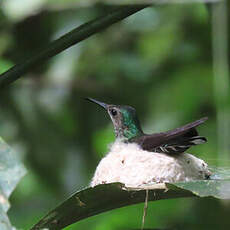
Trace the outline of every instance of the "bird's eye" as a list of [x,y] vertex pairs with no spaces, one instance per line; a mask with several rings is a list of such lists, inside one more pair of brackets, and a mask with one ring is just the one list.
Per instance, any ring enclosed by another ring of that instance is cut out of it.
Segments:
[[112,116],[116,116],[117,115],[117,111],[115,109],[111,109],[111,112]]

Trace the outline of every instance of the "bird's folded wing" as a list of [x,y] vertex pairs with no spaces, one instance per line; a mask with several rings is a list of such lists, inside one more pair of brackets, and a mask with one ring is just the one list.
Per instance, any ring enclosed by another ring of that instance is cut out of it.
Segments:
[[209,118],[205,117],[185,125],[181,127],[165,132],[158,133],[150,135],[144,135],[140,137],[133,140],[133,142],[134,142],[140,145],[142,149],[149,151],[155,151],[168,153],[172,154],[177,153],[181,153],[185,151],[190,147],[194,145],[200,144],[206,142],[206,138],[200,136],[195,128],[206,121]]

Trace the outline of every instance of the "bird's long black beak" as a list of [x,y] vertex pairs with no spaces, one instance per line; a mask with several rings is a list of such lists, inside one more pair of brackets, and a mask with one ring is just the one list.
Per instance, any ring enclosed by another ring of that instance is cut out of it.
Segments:
[[99,105],[105,109],[107,110],[108,106],[108,104],[101,102],[91,98],[84,98],[89,101],[90,101]]

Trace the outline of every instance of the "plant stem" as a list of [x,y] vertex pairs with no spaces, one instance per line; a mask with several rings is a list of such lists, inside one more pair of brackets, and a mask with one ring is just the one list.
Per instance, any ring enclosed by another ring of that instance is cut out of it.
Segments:
[[104,16],[88,22],[74,29],[53,42],[51,42],[47,48],[38,53],[34,56],[26,60],[21,63],[14,66],[7,71],[0,75],[0,88],[6,86],[15,81],[23,75],[25,74],[35,67],[43,63],[48,59],[56,55],[66,49],[74,45],[96,33],[123,19],[151,5],[149,4],[143,4],[145,5],[126,6],[122,6]]

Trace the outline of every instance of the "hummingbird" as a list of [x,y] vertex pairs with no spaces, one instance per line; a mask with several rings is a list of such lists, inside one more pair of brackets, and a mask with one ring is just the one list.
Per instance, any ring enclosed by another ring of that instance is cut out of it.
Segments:
[[191,147],[197,145],[204,143],[208,140],[204,137],[199,135],[196,129],[196,127],[205,122],[209,118],[205,117],[190,123],[178,128],[164,132],[162,132],[151,134],[145,134],[142,129],[135,109],[132,106],[107,104],[96,100],[91,98],[85,98],[92,102],[97,104],[105,109],[109,115],[111,119],[113,124],[116,137],[120,139],[122,142],[129,143],[136,143],[144,150],[152,152],[157,152],[169,154],[179,154],[184,152]]

